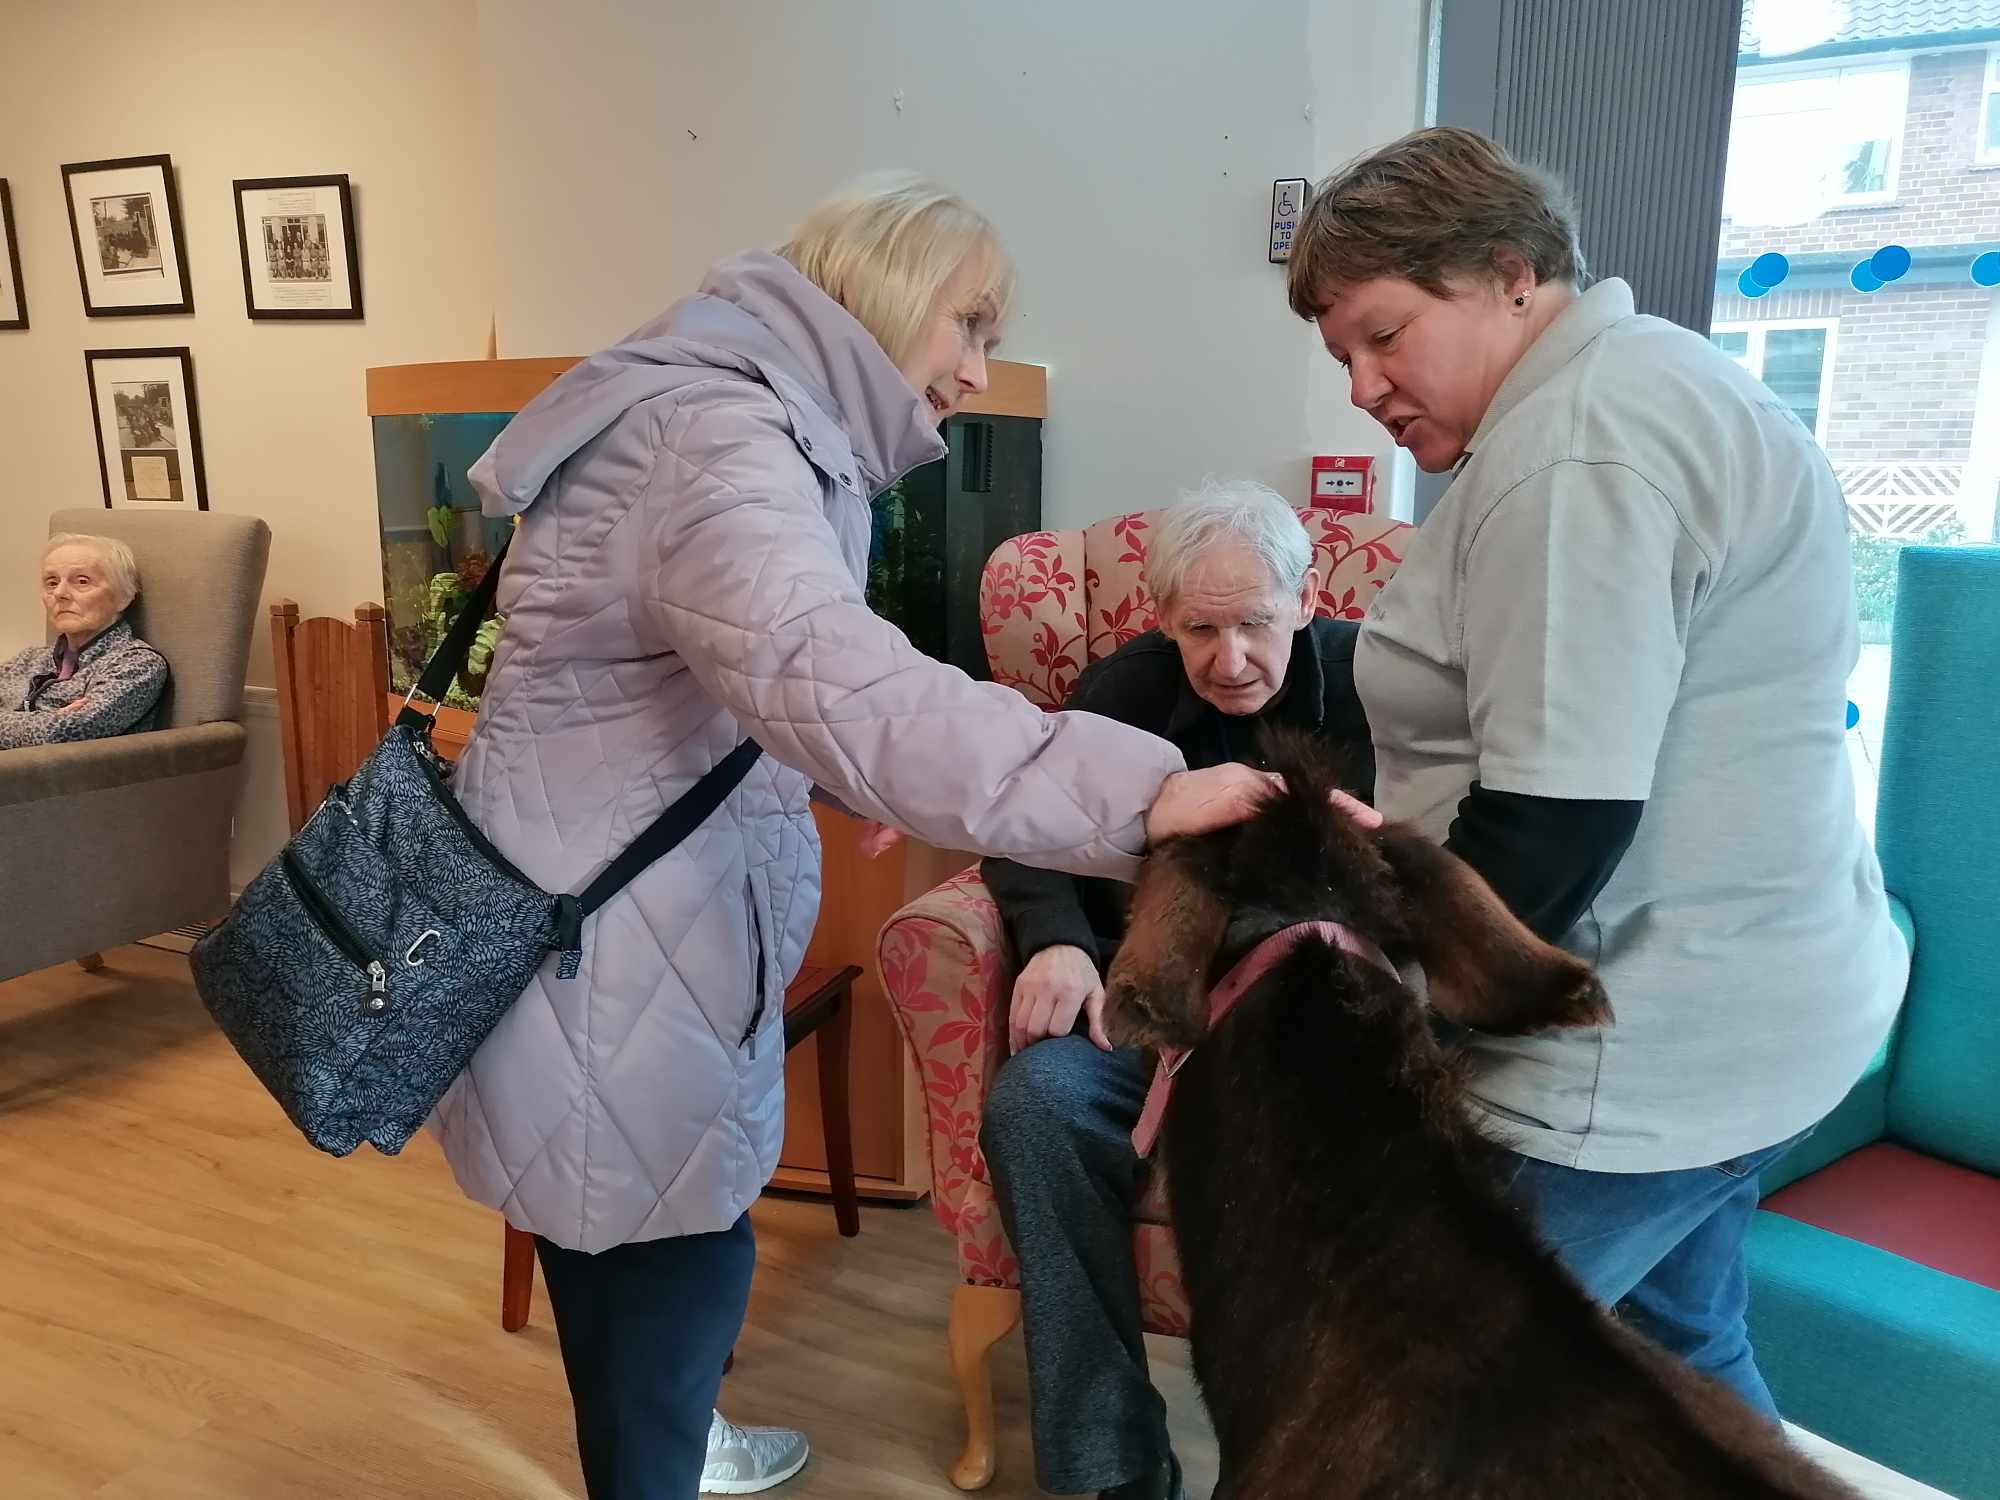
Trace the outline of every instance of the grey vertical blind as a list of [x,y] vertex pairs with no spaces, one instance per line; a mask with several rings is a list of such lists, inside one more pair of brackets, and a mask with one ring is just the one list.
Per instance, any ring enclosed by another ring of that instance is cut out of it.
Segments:
[[1715,259],[1742,9],[1741,0],[1433,0],[1441,7],[1436,122],[1462,125],[1490,135],[1515,154],[1557,172],[1576,190],[1583,247],[1594,276],[1618,276],[1630,282],[1639,308],[1706,334],[1713,300]]
[[[1715,266],[1743,0],[1431,0],[1430,122],[1474,129],[1562,177],[1577,192],[1582,247],[1593,277],[1617,276],[1631,283],[1637,308],[1706,334],[1710,328]],[[1450,476],[1417,475],[1414,512],[1421,521],[1440,497]]]

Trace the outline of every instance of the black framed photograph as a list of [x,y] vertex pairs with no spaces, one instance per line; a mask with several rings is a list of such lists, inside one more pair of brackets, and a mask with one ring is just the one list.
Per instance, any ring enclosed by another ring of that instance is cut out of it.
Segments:
[[181,219],[171,157],[160,155],[68,164],[61,167],[85,311],[92,317],[189,313],[193,311]]
[[175,348],[85,350],[85,358],[106,508],[207,510],[205,478],[190,349]]
[[0,177],[0,240],[4,240],[4,253],[0,253],[0,330],[19,330],[29,327],[24,291],[22,287],[17,235],[8,180]]
[[247,315],[254,320],[362,319],[363,313],[356,231],[349,180],[345,174],[236,180],[234,190]]

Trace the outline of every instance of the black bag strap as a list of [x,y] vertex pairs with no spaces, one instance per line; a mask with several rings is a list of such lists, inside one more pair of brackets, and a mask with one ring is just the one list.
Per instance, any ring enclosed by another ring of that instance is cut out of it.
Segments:
[[511,532],[422,671],[395,722],[400,727],[424,729],[430,722],[430,716],[412,706],[411,699],[420,695],[434,704],[441,704],[454,681],[463,670],[474,640],[495,598],[502,564],[513,539]]
[[563,954],[558,977],[575,978],[581,961],[581,923],[658,859],[676,847],[711,815],[742,781],[763,752],[754,740],[746,739],[708,771],[621,852],[578,894],[557,896],[556,928],[550,944]]
[[700,826],[734,791],[763,752],[754,740],[746,739],[706,773],[600,872],[577,897],[582,916],[591,915],[654,861],[668,853]]

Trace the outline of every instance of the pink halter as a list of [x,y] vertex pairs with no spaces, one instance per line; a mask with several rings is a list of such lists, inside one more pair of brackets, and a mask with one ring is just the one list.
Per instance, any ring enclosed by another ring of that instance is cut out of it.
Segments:
[[[1313,921],[1291,925],[1271,934],[1243,957],[1210,994],[1209,1027],[1212,1031],[1247,990],[1305,938],[1315,936],[1400,978],[1379,945],[1335,921]],[[1149,1156],[1162,1127],[1173,1078],[1192,1052],[1163,1048],[1132,1137],[1135,1150],[1142,1159]]]

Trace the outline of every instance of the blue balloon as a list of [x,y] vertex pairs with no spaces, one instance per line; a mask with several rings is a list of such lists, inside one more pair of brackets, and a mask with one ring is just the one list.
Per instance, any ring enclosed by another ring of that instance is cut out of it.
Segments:
[[1851,730],[1857,726],[1860,718],[1860,713],[1857,705],[1850,700],[1846,705],[1846,714],[1845,718],[1846,728]]
[[1975,257],[1971,266],[1971,278],[1978,285],[1988,287],[2000,286],[2000,250],[1989,250]]
[[1850,283],[1858,292],[1869,293],[1879,291],[1884,284],[1871,268],[1871,261],[1863,259],[1854,266],[1850,274]]
[[1869,259],[1870,269],[1884,283],[1895,281],[1907,273],[1912,263],[1912,258],[1908,249],[1898,244],[1886,244],[1877,250]]
[[1739,274],[1737,285],[1738,293],[1744,298],[1753,300],[1766,296],[1771,288],[1755,280],[1754,268],[1748,268]]
[[1789,275],[1790,266],[1788,258],[1780,252],[1772,251],[1758,256],[1751,264],[1746,274],[1751,281],[1767,290],[1777,288]]

